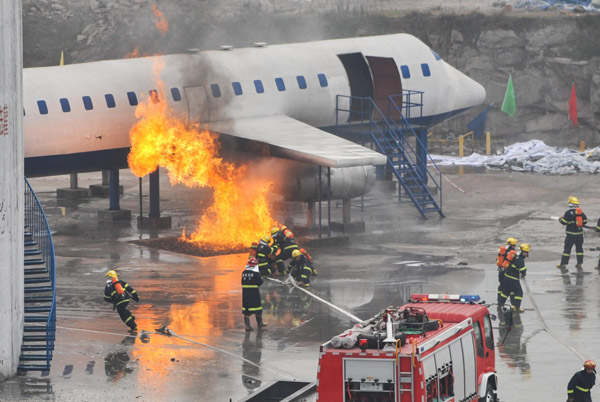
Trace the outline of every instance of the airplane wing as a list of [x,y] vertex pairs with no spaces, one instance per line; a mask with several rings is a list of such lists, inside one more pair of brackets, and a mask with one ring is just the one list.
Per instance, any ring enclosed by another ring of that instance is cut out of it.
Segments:
[[264,143],[274,146],[277,156],[283,157],[326,167],[343,167],[385,164],[388,158],[384,155],[284,115],[273,115],[269,116],[241,119],[216,121],[208,123],[208,128],[214,132],[233,136]]

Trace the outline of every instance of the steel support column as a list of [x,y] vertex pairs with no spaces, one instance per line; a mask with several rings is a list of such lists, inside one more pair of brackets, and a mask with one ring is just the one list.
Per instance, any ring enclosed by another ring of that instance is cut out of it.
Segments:
[[119,169],[115,169],[110,171],[110,177],[109,200],[109,211],[116,211],[120,210],[119,195]]
[[150,206],[150,210],[149,217],[160,217],[160,201],[159,196],[160,198],[159,181],[159,169],[151,173],[149,178]]

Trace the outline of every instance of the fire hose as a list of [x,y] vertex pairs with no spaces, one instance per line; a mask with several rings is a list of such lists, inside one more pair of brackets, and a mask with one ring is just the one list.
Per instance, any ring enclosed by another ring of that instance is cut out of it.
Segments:
[[158,328],[153,332],[149,331],[141,330],[139,336],[142,341],[146,343],[149,341],[149,335],[154,334],[177,338],[193,344],[201,346],[230,356],[239,359],[248,364],[256,367],[287,378],[294,381],[297,379],[292,374],[280,369],[274,370],[251,361],[245,358],[228,351],[197,341],[178,335],[172,330],[165,326]]
[[[542,316],[533,296],[533,294],[530,289],[526,278],[522,278],[522,282],[524,283],[526,292],[528,294],[535,311],[543,327],[543,330],[547,332],[551,336],[560,343],[582,360],[582,362],[586,360],[578,351],[563,340],[552,331],[548,326]],[[600,380],[600,376],[596,372],[595,374],[597,379]]]
[[283,281],[274,278],[266,277],[271,280],[282,284],[286,284],[291,283],[293,287],[294,287],[304,292],[308,295],[321,302],[325,304],[338,312],[342,313],[345,316],[359,323],[365,321],[325,300],[311,292],[299,286],[293,278],[290,275],[287,280]]

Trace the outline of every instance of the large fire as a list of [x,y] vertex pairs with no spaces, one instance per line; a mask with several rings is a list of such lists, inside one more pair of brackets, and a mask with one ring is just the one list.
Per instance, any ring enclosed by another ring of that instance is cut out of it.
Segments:
[[131,151],[128,157],[129,166],[134,175],[141,177],[153,172],[160,166],[166,168],[172,185],[182,183],[189,187],[210,187],[213,191],[214,202],[205,212],[198,222],[197,228],[188,238],[184,232],[180,240],[193,242],[200,246],[222,251],[249,245],[267,232],[273,223],[266,195],[271,185],[267,180],[249,179],[246,166],[236,166],[219,157],[219,143],[216,135],[202,129],[196,124],[188,124],[175,117],[166,102],[160,101],[164,96],[163,86],[160,82],[158,93],[138,105],[135,113],[139,121],[130,129]]

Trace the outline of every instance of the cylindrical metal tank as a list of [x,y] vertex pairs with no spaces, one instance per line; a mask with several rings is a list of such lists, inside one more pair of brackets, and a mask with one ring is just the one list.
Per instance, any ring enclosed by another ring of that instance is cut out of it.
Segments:
[[[330,178],[331,184],[331,199],[351,199],[368,193],[374,184],[375,180],[375,171],[373,166],[356,166],[358,167],[336,168],[331,168]],[[318,190],[319,170],[317,166],[302,164],[298,164],[296,169],[290,170],[293,172],[285,182],[281,189],[279,190],[286,200],[306,202],[318,200]],[[322,199],[327,199],[328,181],[328,168],[321,168],[321,195]]]
[[24,187],[22,117],[23,110],[22,101],[22,57],[21,0],[0,1],[0,221],[0,275],[2,286],[0,293],[0,381],[16,374],[23,334],[24,296],[24,233]]

